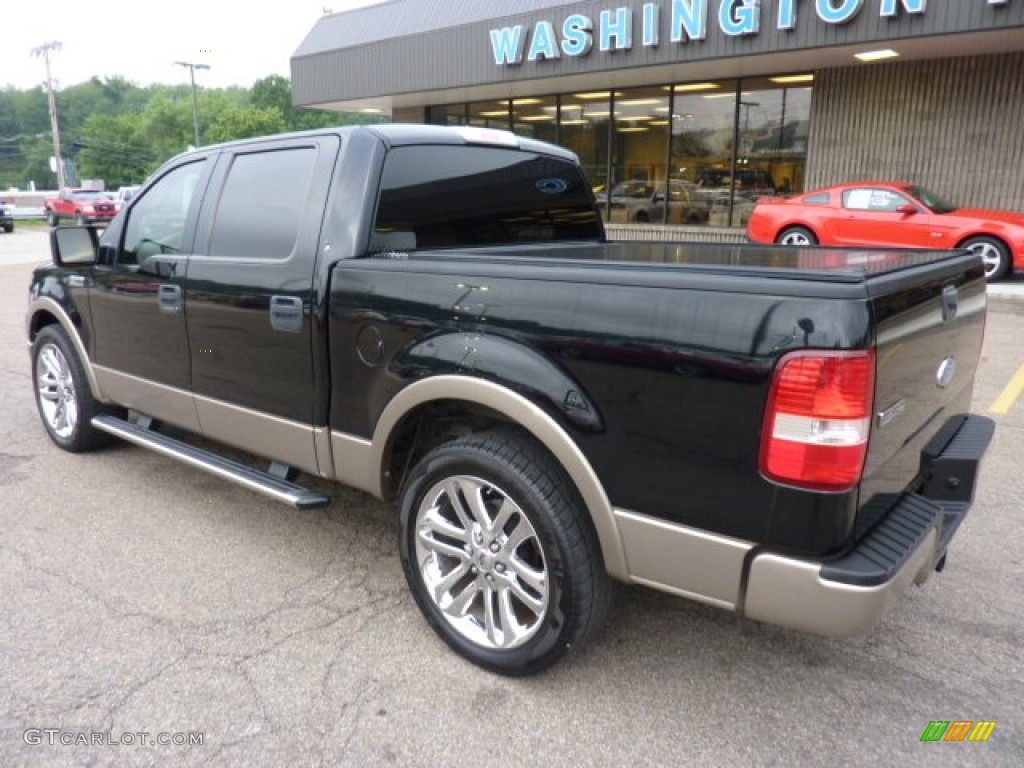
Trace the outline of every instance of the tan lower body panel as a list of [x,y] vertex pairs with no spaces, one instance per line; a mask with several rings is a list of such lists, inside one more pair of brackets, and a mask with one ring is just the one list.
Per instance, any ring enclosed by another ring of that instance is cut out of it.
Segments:
[[[240,449],[281,462],[316,475],[321,474],[314,428],[310,426],[209,398],[99,366],[93,366],[97,379],[106,399],[173,425]],[[321,442],[329,455],[329,447],[321,436]]]
[[629,581],[734,611],[739,600],[744,559],[753,546],[746,542],[667,522],[616,508],[615,515],[626,556]]
[[380,479],[380,467],[371,441],[339,432],[330,432],[330,444],[334,461],[334,478],[340,483],[359,489],[379,498],[383,497]]
[[934,564],[934,554],[937,532],[933,529],[892,580],[878,586],[864,587],[820,579],[821,563],[801,561],[772,554],[763,554],[755,557],[750,568],[744,613],[751,618],[812,633],[836,637],[845,637],[863,632],[875,625],[891,603],[915,581],[922,582]]
[[202,432],[205,436],[259,455],[274,459],[315,475],[320,475],[313,429],[310,425],[296,422],[202,396],[195,395],[195,406]]
[[107,368],[99,365],[93,367],[98,384],[107,400],[135,410],[187,430],[195,432],[201,432],[198,416],[193,397],[191,393]]

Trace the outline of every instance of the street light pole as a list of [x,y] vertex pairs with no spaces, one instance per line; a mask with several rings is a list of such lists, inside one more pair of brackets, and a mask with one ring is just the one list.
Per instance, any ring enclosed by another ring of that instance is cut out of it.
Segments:
[[195,144],[196,147],[200,147],[199,118],[195,79],[194,74],[195,70],[208,70],[211,68],[207,65],[181,61],[177,61],[173,64],[189,68],[190,76],[192,104]]

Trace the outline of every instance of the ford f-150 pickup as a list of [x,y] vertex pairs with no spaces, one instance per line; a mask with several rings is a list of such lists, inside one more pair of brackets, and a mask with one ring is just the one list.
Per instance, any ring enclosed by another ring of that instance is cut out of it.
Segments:
[[45,214],[49,223],[53,226],[58,226],[62,218],[72,220],[79,225],[101,222],[109,222],[117,213],[118,207],[114,200],[106,193],[98,190],[65,188],[56,197],[48,198],[44,201]]
[[[307,132],[201,148],[167,162],[102,234],[89,226],[52,230],[53,263],[36,269],[30,287],[27,329],[36,402],[47,434],[63,449],[82,452],[119,437],[304,509],[326,506],[331,499],[299,473],[339,481],[396,503],[401,528],[397,550],[413,595],[428,623],[458,654],[508,676],[538,672],[593,635],[608,609],[611,580],[646,585],[779,625],[836,637],[866,631],[904,588],[939,570],[969,506],[994,423],[969,411],[986,316],[984,269],[978,256],[964,251],[852,250],[607,242],[589,184],[572,152],[500,131],[393,125]],[[240,447],[252,459],[242,464],[209,445]]]

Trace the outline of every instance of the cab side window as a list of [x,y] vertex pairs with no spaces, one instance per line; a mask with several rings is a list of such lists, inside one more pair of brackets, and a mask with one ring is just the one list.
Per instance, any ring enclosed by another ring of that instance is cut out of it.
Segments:
[[205,160],[185,165],[175,169],[163,177],[140,198],[130,212],[126,225],[122,248],[118,254],[117,264],[129,266],[136,265],[157,254],[180,254],[184,238],[185,222],[194,198],[197,184],[204,170]]
[[208,253],[213,257],[249,260],[282,260],[290,257],[297,242],[301,223],[308,210],[307,202],[313,182],[316,165],[317,150],[313,147],[295,147],[235,155],[219,200]]
[[889,190],[865,188],[848,190],[843,193],[843,207],[847,209],[876,212],[894,212],[901,206],[911,202],[902,195]]

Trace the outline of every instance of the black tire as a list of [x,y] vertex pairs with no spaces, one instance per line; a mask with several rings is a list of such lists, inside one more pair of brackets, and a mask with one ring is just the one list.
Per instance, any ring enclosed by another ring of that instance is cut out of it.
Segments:
[[[503,675],[522,676],[541,672],[594,635],[607,615],[611,589],[595,533],[581,501],[564,472],[531,438],[511,428],[503,428],[456,439],[429,452],[411,472],[402,493],[400,546],[401,560],[408,584],[426,620],[450,647],[474,664]],[[468,497],[479,500],[475,507],[466,506]]]
[[47,215],[49,226],[58,226],[60,221],[60,217],[53,211],[49,211]]
[[976,253],[981,256],[985,267],[985,274],[987,282],[993,282],[1002,278],[1011,270],[1011,260],[1009,250],[1003,242],[995,238],[987,236],[977,236],[968,239],[959,246]]
[[646,212],[641,210],[636,213],[635,220],[638,223],[648,223],[649,217]]
[[14,227],[13,223],[9,224],[5,224],[3,228],[5,232],[9,234],[13,232],[14,228]]
[[87,223],[85,219],[81,213],[76,213],[75,218],[75,224],[78,226],[83,226]]
[[810,246],[817,245],[819,241],[815,234],[810,230],[804,227],[798,226],[792,226],[785,229],[777,236],[776,243],[785,245],[798,246]]
[[44,327],[37,335],[32,348],[32,376],[36,405],[43,424],[54,443],[68,452],[82,452],[92,450],[115,442],[116,438],[91,426],[91,419],[99,413],[124,413],[120,410],[104,406],[93,397],[81,362],[66,332],[61,326],[55,324]]

